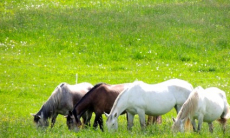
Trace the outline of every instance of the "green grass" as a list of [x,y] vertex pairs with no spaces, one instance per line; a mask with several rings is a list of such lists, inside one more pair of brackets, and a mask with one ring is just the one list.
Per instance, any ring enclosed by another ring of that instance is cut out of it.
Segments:
[[[48,0],[44,1],[30,0],[11,1],[7,0],[0,2],[0,115],[0,137],[119,137],[170,137],[174,136],[170,130],[172,125],[171,117],[176,117],[174,110],[163,116],[163,124],[156,126],[148,126],[145,131],[141,131],[137,116],[135,120],[135,124],[132,132],[127,132],[125,117],[119,117],[119,130],[115,133],[109,133],[106,128],[104,134],[99,130],[87,129],[76,133],[68,131],[64,117],[58,116],[54,129],[41,130],[36,128],[29,113],[36,113],[57,85],[62,82],[75,83],[75,75],[78,74],[78,82],[89,82],[93,84],[100,82],[115,84],[127,82],[132,82],[137,79],[149,83],[156,83],[173,78],[180,78],[188,81],[196,87],[200,85],[206,87],[216,86],[225,91],[229,102],[230,98],[229,90],[230,86],[230,30],[229,26],[230,20],[230,5],[228,1],[222,0],[211,1],[207,0],[201,1],[190,1],[184,0],[178,1],[156,0],[134,0],[128,1],[122,0],[118,1],[100,0],[96,1],[82,0],[68,1]],[[179,134],[176,137],[223,137],[219,124],[215,123],[214,133],[209,135],[207,124],[203,124],[202,134],[191,133]],[[228,129],[226,135],[230,135],[230,126],[228,121]]]

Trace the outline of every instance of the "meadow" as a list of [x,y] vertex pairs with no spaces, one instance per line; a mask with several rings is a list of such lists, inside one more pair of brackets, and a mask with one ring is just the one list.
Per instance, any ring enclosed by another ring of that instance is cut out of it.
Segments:
[[205,88],[214,86],[224,90],[230,103],[230,13],[230,4],[228,0],[198,0],[194,1],[186,0],[101,0],[95,1],[89,0],[5,0],[0,2],[0,117],[0,137],[107,137],[221,137],[230,137],[230,121],[228,121],[226,134],[224,136],[218,123],[214,122],[214,134],[209,134],[208,125],[205,123],[200,134],[192,132],[180,133],[174,135],[171,131],[172,117],[176,117],[175,109],[162,116],[163,120],[162,124],[148,126],[145,131],[141,131],[137,115],[132,132],[126,130],[127,123],[124,115],[119,117],[119,130],[115,133],[108,133],[105,124],[106,117],[104,116],[105,133],[92,128],[84,129],[77,133],[68,130],[63,116],[58,116],[54,128],[38,129],[33,122],[33,118],[29,113],[36,113],[47,99],[58,84],[65,82],[72,84],[76,83],[76,74],[78,74],[78,82],[88,82],[95,84],[102,82],[113,84],[129,82],[139,80],[149,83],[158,83],[173,78],[177,78],[185,80],[196,86],[201,86]]

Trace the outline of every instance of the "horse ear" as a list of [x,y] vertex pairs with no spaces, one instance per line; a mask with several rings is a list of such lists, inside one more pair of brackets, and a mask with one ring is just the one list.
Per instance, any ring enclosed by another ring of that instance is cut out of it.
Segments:
[[30,113],[31,116],[36,116],[36,114]]
[[109,117],[109,113],[108,115],[105,111],[104,113],[107,118]]
[[175,118],[172,118],[173,122],[176,122]]
[[41,119],[41,116],[34,114],[31,113],[30,115],[35,117],[33,118],[40,119]]

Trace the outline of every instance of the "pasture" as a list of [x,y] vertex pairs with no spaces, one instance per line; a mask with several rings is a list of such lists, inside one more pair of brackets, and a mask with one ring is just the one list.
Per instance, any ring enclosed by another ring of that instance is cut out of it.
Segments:
[[[229,0],[199,0],[195,1],[185,0],[101,0],[94,1],[90,0],[6,0],[0,2],[0,117],[0,137],[107,137],[219,137],[223,137],[220,125],[215,121],[213,134],[209,133],[207,124],[203,124],[201,134],[190,132],[173,134],[171,130],[172,124],[172,117],[176,117],[176,112],[173,110],[162,116],[163,122],[159,125],[148,126],[145,131],[141,131],[138,116],[135,116],[134,125],[132,132],[127,131],[127,124],[125,116],[119,116],[118,131],[114,133],[109,133],[105,125],[106,118],[103,114],[105,132],[101,132],[99,127],[96,131],[92,128],[84,129],[77,133],[69,131],[63,116],[58,116],[54,128],[49,128],[45,130],[36,128],[30,113],[36,113],[51,94],[57,85],[64,81],[73,85],[76,81],[76,74],[78,74],[78,82],[89,82],[93,84],[101,82],[112,84],[131,82],[137,79],[149,83],[158,83],[173,78],[178,78],[188,81],[195,87],[199,85],[204,88],[215,86],[225,91],[229,104],[230,102],[230,5]],[[230,121],[228,121],[225,137],[230,136]]]

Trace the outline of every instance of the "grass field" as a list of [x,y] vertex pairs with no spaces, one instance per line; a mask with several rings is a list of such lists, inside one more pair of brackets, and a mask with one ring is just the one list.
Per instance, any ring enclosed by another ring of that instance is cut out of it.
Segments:
[[[33,122],[33,118],[29,113],[36,113],[47,99],[58,84],[64,82],[75,84],[75,75],[78,74],[78,82],[89,82],[93,84],[104,82],[111,84],[115,84],[127,82],[132,82],[137,79],[149,83],[156,83],[173,78],[180,78],[188,81],[195,87],[199,85],[205,88],[215,86],[225,91],[230,104],[230,10],[230,4],[228,0],[199,0],[195,1],[185,0],[99,0],[95,1],[87,0],[5,0],[0,2],[0,117],[0,137],[106,137],[224,137],[218,123],[214,122],[214,134],[209,134],[208,125],[204,123],[201,134],[190,132],[174,135],[171,131],[172,122],[171,118],[176,116],[174,109],[163,116],[163,124],[148,126],[145,131],[141,131],[137,115],[132,133],[126,130],[125,116],[119,117],[119,130],[115,133],[109,133],[106,128],[104,133],[99,130],[85,129],[77,133],[68,130],[62,115],[58,117],[54,128],[44,130],[36,128]],[[226,136],[230,137],[230,122],[228,122]]]

